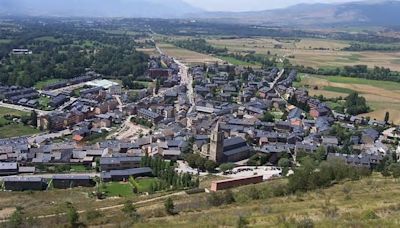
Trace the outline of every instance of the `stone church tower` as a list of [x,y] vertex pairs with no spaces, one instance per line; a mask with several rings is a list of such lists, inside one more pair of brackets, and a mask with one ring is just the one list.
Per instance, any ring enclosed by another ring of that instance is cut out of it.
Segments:
[[218,163],[219,163],[223,162],[224,158],[223,154],[224,140],[224,132],[220,130],[220,125],[218,121],[215,128],[211,133],[210,140],[209,158],[214,161]]

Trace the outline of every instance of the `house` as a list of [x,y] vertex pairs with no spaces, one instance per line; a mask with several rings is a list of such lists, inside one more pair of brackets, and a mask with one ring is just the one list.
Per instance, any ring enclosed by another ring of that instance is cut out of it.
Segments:
[[339,145],[339,142],[337,137],[331,136],[326,136],[322,138],[322,145],[326,146],[327,147],[335,147]]
[[101,171],[120,170],[127,169],[136,168],[140,167],[141,159],[141,157],[102,157],[100,160],[100,167]]
[[96,184],[95,183],[91,178],[90,176],[84,175],[54,175],[52,179],[53,188],[64,189],[76,187],[92,187]]
[[102,172],[101,174],[101,178],[104,182],[117,181],[125,181],[129,179],[129,177],[149,177],[153,175],[152,173],[152,169],[148,167],[144,167],[140,168],[137,168],[121,170],[111,170],[107,172]]
[[142,108],[138,110],[137,115],[140,117],[150,121],[156,123],[160,122],[163,118],[160,114],[156,113],[146,109],[145,109]]
[[379,136],[379,132],[374,129],[370,128],[367,128],[362,131],[361,139],[361,143],[364,144],[374,144],[374,143],[378,138]]
[[0,176],[3,176],[14,175],[18,174],[18,164],[15,162],[0,162]]
[[47,186],[47,184],[44,180],[43,178],[35,177],[7,177],[3,179],[4,185],[4,189],[10,191],[34,191],[34,190],[38,191],[45,190]]
[[217,191],[232,188],[241,186],[246,185],[255,184],[263,182],[263,175],[258,175],[260,176],[255,176],[242,178],[230,179],[226,180],[214,181],[211,183],[211,191]]

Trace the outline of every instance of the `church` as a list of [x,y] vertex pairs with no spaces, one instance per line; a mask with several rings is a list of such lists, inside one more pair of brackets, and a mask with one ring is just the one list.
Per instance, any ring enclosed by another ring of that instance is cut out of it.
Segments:
[[224,133],[220,128],[220,124],[217,122],[216,126],[211,133],[210,138],[210,143],[203,146],[201,151],[201,155],[209,159],[218,163],[235,162],[243,160],[248,158],[252,155],[253,149],[247,144],[246,140],[240,137],[234,137],[226,139],[225,140]]

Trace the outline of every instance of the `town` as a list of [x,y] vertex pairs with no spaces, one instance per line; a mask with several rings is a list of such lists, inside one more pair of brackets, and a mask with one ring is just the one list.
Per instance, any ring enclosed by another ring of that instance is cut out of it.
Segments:
[[[146,78],[158,84],[153,88],[139,90],[133,103],[119,83],[103,79],[99,74],[89,71],[84,75],[70,80],[49,85],[39,91],[32,88],[2,86],[3,106],[36,112],[38,129],[49,131],[32,136],[0,140],[0,170],[5,190],[45,190],[50,179],[55,187],[95,186],[95,176],[105,182],[127,180],[131,177],[152,176],[152,169],[141,165],[144,156],[177,162],[176,171],[199,175],[218,172],[231,178],[239,185],[238,178],[245,182],[255,174],[263,176],[260,181],[287,175],[290,167],[282,167],[283,160],[289,160],[295,164],[301,156],[322,150],[326,159],[340,159],[351,165],[374,169],[390,151],[387,143],[398,139],[397,127],[389,129],[389,123],[341,114],[331,110],[324,102],[309,96],[307,90],[292,87],[297,75],[295,70],[274,68],[254,70],[229,64],[210,63],[189,68],[171,57],[163,55],[150,59]],[[39,109],[37,101],[44,97],[49,99],[47,111]],[[69,167],[81,167],[86,173],[70,173]],[[252,172],[232,172],[233,168],[243,170],[243,166]],[[276,167],[275,172],[266,168],[271,165]],[[262,163],[256,163],[260,157],[265,158]],[[349,132],[344,138],[339,132]],[[221,170],[225,165],[230,170]],[[203,159],[207,162],[196,162]]]

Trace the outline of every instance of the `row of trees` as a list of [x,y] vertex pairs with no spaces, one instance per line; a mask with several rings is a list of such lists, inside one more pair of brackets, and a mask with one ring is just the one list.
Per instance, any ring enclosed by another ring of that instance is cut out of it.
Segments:
[[311,67],[306,67],[302,65],[293,66],[290,64],[288,64],[287,67],[293,67],[299,72],[303,73],[320,75],[333,76],[340,76],[349,77],[362,78],[374,80],[378,80],[391,81],[400,82],[400,72],[392,71],[388,68],[380,67],[375,67],[371,69],[364,65],[345,66],[342,68],[336,67],[338,68],[320,68],[316,69]]
[[163,181],[167,184],[167,188],[177,189],[181,189],[192,188],[198,187],[199,181],[198,177],[193,179],[193,176],[187,173],[178,173],[174,170],[174,166],[172,162],[167,162],[160,158],[154,158],[147,155],[142,157],[141,166],[144,167],[150,167],[153,171],[153,175],[157,177]]

